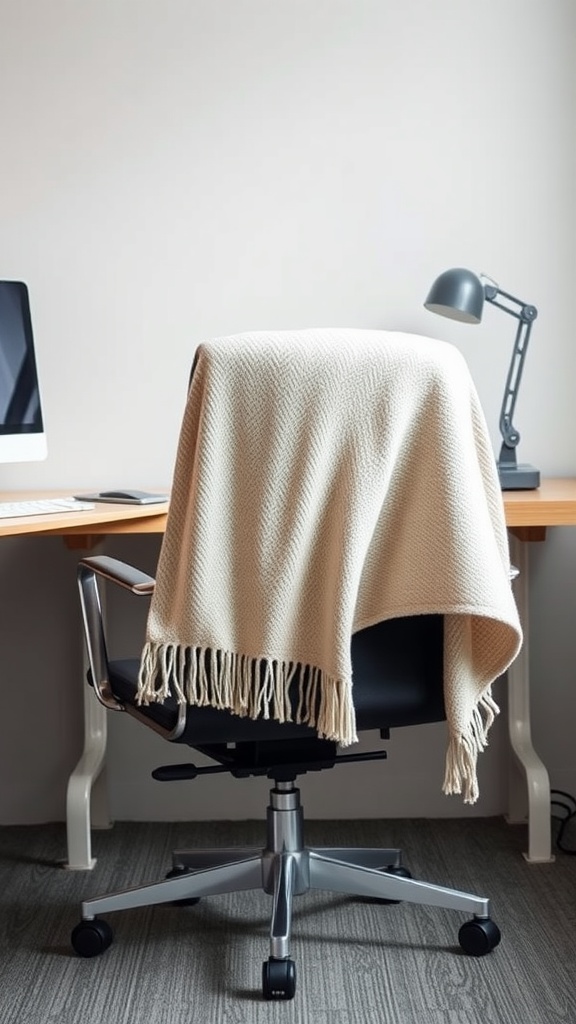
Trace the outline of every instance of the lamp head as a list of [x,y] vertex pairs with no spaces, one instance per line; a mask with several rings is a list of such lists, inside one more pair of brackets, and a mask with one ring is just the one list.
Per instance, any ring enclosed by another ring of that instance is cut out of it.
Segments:
[[433,284],[424,305],[429,310],[452,319],[468,323],[479,324],[481,320],[485,293],[484,285],[480,277],[471,271],[463,268],[452,268],[442,273]]

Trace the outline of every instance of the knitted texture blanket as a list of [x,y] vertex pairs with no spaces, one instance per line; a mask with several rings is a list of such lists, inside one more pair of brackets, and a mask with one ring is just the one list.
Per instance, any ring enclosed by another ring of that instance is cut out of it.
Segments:
[[490,686],[515,658],[521,643],[521,630],[509,580],[509,557],[502,499],[486,424],[466,363],[453,345],[418,336],[381,330],[317,330],[241,334],[198,346],[179,442],[170,504],[140,670],[139,702],[163,701],[170,692],[181,702],[228,709],[237,714],[310,724],[320,735],[344,746],[356,741],[350,641],[354,631],[391,617],[431,613],[444,614],[445,705],[449,734],[444,789],[474,803],[478,795],[476,761],[497,710]]

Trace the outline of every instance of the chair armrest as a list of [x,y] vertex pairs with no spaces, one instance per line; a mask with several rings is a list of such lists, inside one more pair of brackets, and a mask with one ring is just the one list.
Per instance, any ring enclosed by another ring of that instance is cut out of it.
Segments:
[[97,575],[109,581],[128,589],[137,595],[152,595],[155,584],[154,578],[127,563],[109,556],[102,555],[98,556],[86,557],[79,563],[80,567],[85,567]]
[[99,581],[102,580],[116,584],[137,596],[149,596],[153,593],[155,584],[154,578],[130,565],[119,560],[108,556],[93,556],[82,559],[78,566],[77,576],[82,612],[85,640],[92,683],[98,700],[108,709],[123,711],[124,707],[113,694],[109,681],[108,664],[108,657]]

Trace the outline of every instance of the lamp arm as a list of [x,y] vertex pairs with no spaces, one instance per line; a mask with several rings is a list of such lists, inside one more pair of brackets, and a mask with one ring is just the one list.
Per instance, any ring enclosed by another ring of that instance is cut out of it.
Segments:
[[[500,414],[499,426],[503,441],[499,462],[515,462],[515,450],[520,440],[520,435],[512,422],[533,321],[537,318],[537,308],[527,304],[505,292],[490,283],[485,285],[485,299],[516,318],[519,322],[508,372]],[[499,296],[518,305],[519,309],[513,309],[498,300]]]

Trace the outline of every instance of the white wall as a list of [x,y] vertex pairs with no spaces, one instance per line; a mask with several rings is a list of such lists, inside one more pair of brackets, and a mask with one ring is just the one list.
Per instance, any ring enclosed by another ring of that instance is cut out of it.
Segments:
[[[25,279],[30,287],[50,449],[46,464],[0,467],[1,487],[168,486],[192,353],[202,337],[254,328],[324,325],[399,328],[453,340],[467,357],[496,440],[498,415],[515,323],[492,308],[476,330],[432,316],[421,305],[432,279],[448,266],[461,265],[491,274],[504,288],[539,307],[517,411],[522,457],[549,475],[576,474],[572,292],[576,236],[574,127],[576,9],[570,0],[402,0],[83,0],[0,0],[0,277]],[[80,663],[73,555],[58,540],[4,540],[0,546],[2,715],[0,721],[0,822],[62,819],[67,775],[79,753],[81,728]],[[442,727],[405,731],[392,738],[389,764],[344,769],[305,781],[308,811],[320,814],[495,814],[504,807],[505,723],[500,719],[481,765],[481,800],[472,812],[440,795],[444,738]],[[532,557],[534,737],[556,784],[576,791],[574,747],[576,634],[572,621],[575,531],[556,529]],[[211,779],[188,786],[161,787],[146,780],[147,767],[170,757],[168,746],[124,719],[110,723],[114,813],[118,818],[258,815],[261,808],[255,785]],[[154,568],[157,540],[131,538],[113,543],[112,551]],[[139,616],[123,609],[128,629],[137,639]]]

